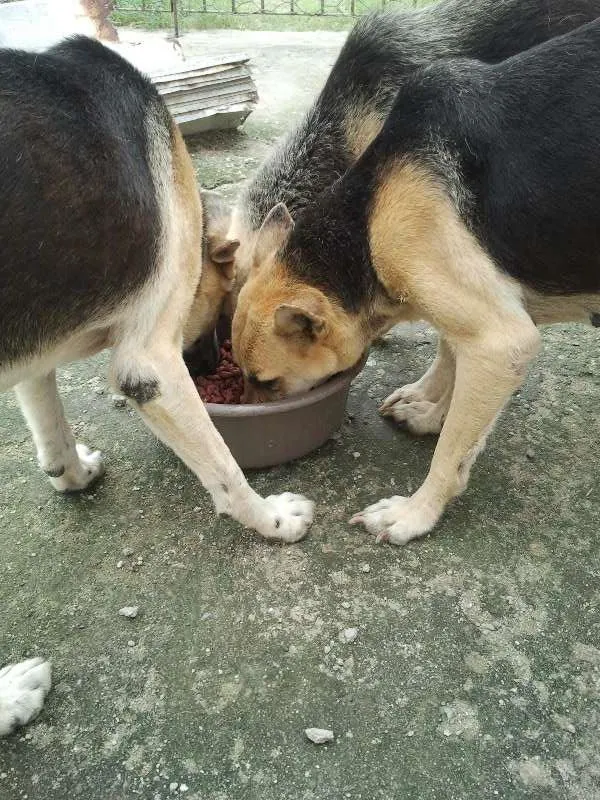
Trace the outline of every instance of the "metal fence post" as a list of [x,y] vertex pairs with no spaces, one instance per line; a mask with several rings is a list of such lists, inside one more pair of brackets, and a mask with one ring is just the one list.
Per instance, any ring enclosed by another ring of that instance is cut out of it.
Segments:
[[173,14],[174,34],[175,38],[179,38],[179,29],[178,6],[178,0],[171,0],[171,10]]

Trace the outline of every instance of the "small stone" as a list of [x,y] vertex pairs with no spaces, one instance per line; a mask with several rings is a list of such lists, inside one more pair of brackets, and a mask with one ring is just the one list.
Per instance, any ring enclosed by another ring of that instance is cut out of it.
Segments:
[[135,645],[135,641],[133,640],[128,640],[127,644],[129,648],[130,647],[134,647]]
[[361,458],[359,457],[361,456],[360,452],[356,451],[355,450],[352,454],[355,459]]
[[119,615],[132,619],[136,618],[138,614],[139,610],[139,606],[126,606],[119,609]]
[[114,408],[122,408],[127,405],[127,401],[126,397],[116,394],[112,394],[111,398]]
[[182,783],[181,785],[180,783],[179,789],[180,793],[184,793],[188,791],[189,789],[189,788],[186,784]]
[[334,736],[333,731],[326,729],[312,728],[308,728],[304,731],[307,738],[312,742],[316,744],[322,744],[330,742],[334,740]]
[[339,635],[340,641],[347,643],[351,643],[355,641],[358,635],[358,628],[353,627],[351,628],[347,628],[341,631]]
[[535,457],[535,452],[533,449],[529,448],[526,452],[526,456],[529,460],[533,460]]
[[118,569],[121,569],[124,565],[124,564],[123,560],[119,560],[116,565]]
[[178,783],[176,782],[171,782],[169,785],[169,791],[173,792],[177,790],[178,786]]
[[134,551],[131,547],[124,547],[122,551],[123,556],[127,557],[133,555]]
[[371,568],[370,569],[370,565],[366,563],[365,563],[361,565],[361,571],[364,573],[369,573]]

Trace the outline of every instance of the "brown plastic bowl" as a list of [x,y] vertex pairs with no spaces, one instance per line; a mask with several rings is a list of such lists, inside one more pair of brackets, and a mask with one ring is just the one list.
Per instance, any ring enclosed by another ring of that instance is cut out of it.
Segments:
[[366,356],[352,368],[336,375],[323,384],[304,394],[279,401],[262,404],[205,404],[210,416],[240,466],[244,468],[263,468],[291,461],[307,454],[324,444],[341,425],[344,420],[346,404],[351,381],[362,369],[366,361]]

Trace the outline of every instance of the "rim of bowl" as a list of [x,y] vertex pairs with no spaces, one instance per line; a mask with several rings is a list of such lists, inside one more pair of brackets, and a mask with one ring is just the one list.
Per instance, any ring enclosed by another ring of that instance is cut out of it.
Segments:
[[350,383],[362,370],[367,361],[368,353],[365,353],[357,363],[352,367],[331,377],[327,381],[300,395],[293,396],[289,398],[261,404],[226,404],[208,403],[204,404],[211,417],[253,417],[269,415],[311,406],[335,394]]

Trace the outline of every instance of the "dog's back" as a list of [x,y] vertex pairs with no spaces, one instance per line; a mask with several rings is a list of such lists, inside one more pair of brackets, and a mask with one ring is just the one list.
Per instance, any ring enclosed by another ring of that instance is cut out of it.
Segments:
[[40,55],[12,50],[0,51],[0,289],[0,368],[30,357],[67,334],[104,316],[149,280],[155,263],[161,229],[160,203],[156,177],[163,154],[169,152],[171,124],[163,104],[150,82],[119,56],[91,39],[77,36]]
[[378,132],[393,103],[397,91],[414,70],[441,58],[466,57],[495,63],[600,17],[600,0],[443,0],[416,12],[376,12],[359,20],[349,35],[321,93],[303,121],[269,157],[240,198],[238,212],[247,230],[257,230],[270,209],[278,202],[284,202],[295,217],[354,163]]
[[600,94],[597,77],[600,72],[600,19],[494,66],[466,60],[441,61],[414,73],[401,90],[380,136],[364,159],[387,162],[406,156],[419,159],[442,180],[469,228],[473,230],[496,263],[524,284],[542,293],[596,293],[600,291],[600,226],[597,219],[600,206]]

